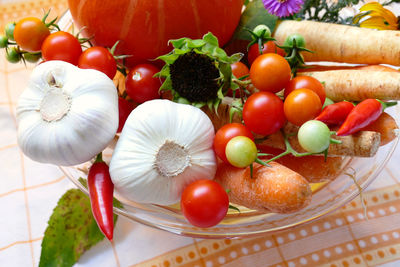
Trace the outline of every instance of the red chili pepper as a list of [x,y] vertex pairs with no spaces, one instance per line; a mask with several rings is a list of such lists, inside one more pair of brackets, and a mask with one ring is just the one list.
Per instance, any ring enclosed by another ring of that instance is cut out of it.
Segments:
[[345,120],[348,115],[352,110],[354,106],[351,102],[345,101],[341,101],[343,102],[339,102],[326,106],[322,111],[315,119],[323,122],[329,125],[341,125]]
[[114,226],[113,215],[113,196],[114,186],[111,179],[109,172],[109,167],[102,159],[101,153],[100,153],[91,167],[89,171],[88,178],[88,184],[91,206],[93,215],[99,227],[102,232],[109,240],[113,240],[113,230]]
[[338,136],[343,136],[352,134],[358,131],[367,126],[373,122],[378,119],[378,118],[382,113],[385,108],[396,104],[396,102],[382,102],[378,100],[374,99],[366,99],[355,106],[339,129],[336,134]]

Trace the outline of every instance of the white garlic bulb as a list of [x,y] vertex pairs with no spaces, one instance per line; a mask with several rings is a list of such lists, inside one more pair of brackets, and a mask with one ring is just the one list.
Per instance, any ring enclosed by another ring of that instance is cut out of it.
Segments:
[[38,65],[33,71],[28,86],[20,96],[17,107],[18,137],[18,143],[24,153],[35,161],[65,166],[79,164],[87,161],[94,157],[104,149],[114,137],[118,126],[118,97],[116,88],[112,81],[103,73],[95,70],[87,69],[81,69],[69,63],[61,61],[49,61]]
[[125,124],[113,154],[110,165],[110,172],[116,191],[122,196],[130,200],[141,203],[151,203],[165,205],[173,204],[179,201],[183,189],[190,183],[199,179],[213,179],[216,171],[216,160],[213,148],[214,130],[212,123],[206,114],[198,108],[188,105],[175,103],[168,100],[152,100],[142,104],[132,111]]

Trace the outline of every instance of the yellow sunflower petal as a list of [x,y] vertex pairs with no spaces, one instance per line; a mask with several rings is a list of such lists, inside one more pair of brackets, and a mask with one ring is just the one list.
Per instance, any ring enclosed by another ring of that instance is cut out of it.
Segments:
[[397,25],[395,25],[385,24],[385,20],[384,20],[381,18],[377,17],[373,17],[373,18],[366,19],[366,20],[360,23],[360,27],[367,28],[377,29],[382,30],[395,30],[397,29]]
[[364,5],[360,8],[360,11],[365,11],[374,10],[383,9],[383,7],[380,3],[376,2],[370,2]]

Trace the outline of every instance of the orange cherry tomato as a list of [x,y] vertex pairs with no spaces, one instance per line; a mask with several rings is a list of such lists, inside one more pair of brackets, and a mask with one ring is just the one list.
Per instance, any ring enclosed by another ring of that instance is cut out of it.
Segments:
[[255,60],[251,66],[250,71],[250,78],[254,86],[261,91],[267,91],[275,93],[283,89],[291,79],[291,69],[288,62],[285,59],[285,58],[277,54],[272,53],[268,53],[259,56]]
[[309,120],[314,119],[321,111],[322,105],[319,96],[313,91],[309,89],[304,88],[302,89],[297,89],[290,93],[287,97],[284,102],[284,113],[288,121],[295,125],[300,126],[305,122]]
[[46,26],[40,19],[33,17],[28,17],[20,20],[16,25],[14,31],[14,38],[18,45],[24,50],[31,52],[36,52],[40,51],[43,42],[50,33],[49,29]]
[[284,97],[286,98],[293,90],[305,88],[309,89],[313,91],[320,97],[321,103],[325,102],[326,95],[324,87],[322,83],[313,77],[309,76],[298,76],[290,80],[290,81],[285,88],[284,93]]

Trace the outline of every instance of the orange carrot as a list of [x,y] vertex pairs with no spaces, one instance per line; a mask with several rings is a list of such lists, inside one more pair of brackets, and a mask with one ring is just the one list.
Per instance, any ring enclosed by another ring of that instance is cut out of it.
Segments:
[[[330,180],[334,180],[341,172],[344,166],[346,165],[343,157],[328,157],[325,161],[325,158],[321,156],[310,156],[296,157],[290,154],[275,160],[279,163],[287,167],[305,177],[308,181],[313,183],[326,181]],[[273,155],[267,158],[280,154],[284,150],[276,149],[266,146],[257,146],[262,153],[267,153]]]
[[398,135],[399,131],[398,126],[394,118],[387,113],[383,112],[377,120],[363,129],[361,130],[368,131],[379,132],[381,136],[381,140],[380,144],[381,146],[386,144],[390,142],[395,139]]
[[301,34],[305,39],[307,48],[315,53],[304,52],[303,55],[306,61],[320,61],[343,62],[361,64],[386,64],[400,66],[400,36],[399,32],[390,30],[380,31],[364,28],[328,23],[309,21],[298,21],[284,20],[279,23],[274,32],[273,36],[279,43],[283,43],[288,35],[296,33]]
[[225,163],[219,163],[215,179],[226,189],[229,190],[228,194],[231,202],[252,209],[282,213],[289,213],[297,211],[306,206],[311,201],[312,192],[309,184],[306,179],[299,174],[282,165],[275,162],[270,162],[270,167],[254,164],[253,177],[250,177],[250,168],[237,168]]

